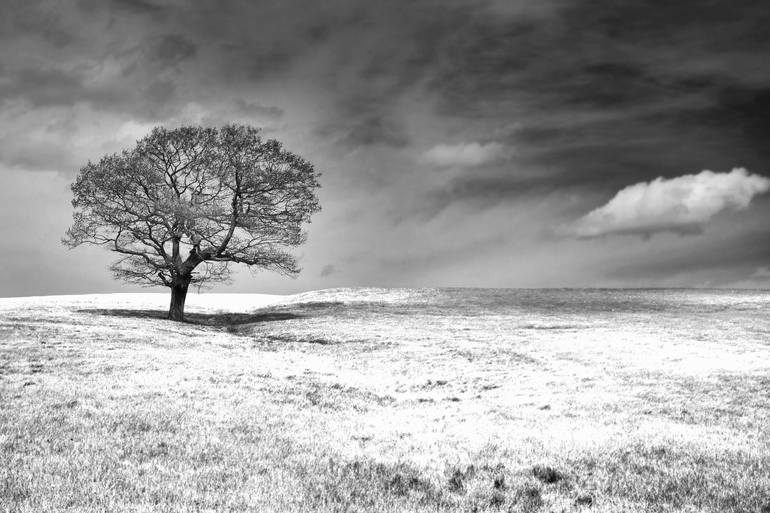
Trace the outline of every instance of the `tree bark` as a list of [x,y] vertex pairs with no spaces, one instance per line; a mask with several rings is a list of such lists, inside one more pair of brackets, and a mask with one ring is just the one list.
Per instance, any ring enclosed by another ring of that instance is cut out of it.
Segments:
[[184,321],[184,309],[186,297],[191,279],[191,276],[180,276],[173,279],[171,289],[171,299],[168,317],[170,320],[179,321]]

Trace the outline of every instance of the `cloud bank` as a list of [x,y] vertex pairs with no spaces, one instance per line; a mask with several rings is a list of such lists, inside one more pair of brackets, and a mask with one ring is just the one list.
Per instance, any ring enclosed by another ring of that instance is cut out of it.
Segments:
[[493,142],[482,144],[475,142],[469,143],[460,143],[453,145],[441,144],[434,146],[424,153],[423,158],[426,163],[438,167],[474,167],[500,159],[505,156],[505,148],[501,143]]
[[606,204],[590,212],[575,223],[573,232],[579,237],[588,238],[614,234],[625,234],[647,236],[657,232],[673,232],[683,234],[700,232],[707,221],[716,214],[726,209],[739,210],[747,208],[754,196],[770,191],[770,179],[756,174],[750,174],[745,168],[735,168],[731,172],[717,173],[707,170],[698,173],[667,179],[660,177],[649,182],[641,182],[622,189]]
[[[84,163],[132,146],[155,125],[246,123],[258,126],[315,165],[322,173],[324,210],[315,217],[302,253],[306,272],[296,281],[266,273],[257,280],[234,280],[231,291],[287,293],[340,285],[426,286],[579,286],[700,285],[706,279],[728,284],[741,278],[767,286],[750,273],[770,263],[770,197],[752,201],[750,215],[714,217],[720,228],[698,237],[635,239],[619,237],[596,244],[575,240],[575,220],[605,203],[624,187],[660,176],[667,180],[705,168],[729,171],[737,161],[749,170],[764,170],[770,159],[770,30],[770,9],[760,0],[658,2],[602,0],[396,0],[384,3],[349,0],[279,2],[167,0],[8,0],[0,3],[0,215],[14,250],[0,276],[0,294],[33,294],[124,290],[108,273],[109,253],[68,252],[57,243],[71,216],[69,183]],[[580,226],[584,235],[623,228],[621,221],[600,223],[598,213]],[[49,272],[46,280],[29,280],[31,263],[45,270],[51,261],[80,274]],[[679,231],[699,229],[700,224],[678,225],[681,216],[671,214],[664,221]],[[566,237],[553,237],[552,226],[570,222]],[[334,262],[334,273],[320,276],[324,264]],[[625,229],[648,230],[628,221]]]

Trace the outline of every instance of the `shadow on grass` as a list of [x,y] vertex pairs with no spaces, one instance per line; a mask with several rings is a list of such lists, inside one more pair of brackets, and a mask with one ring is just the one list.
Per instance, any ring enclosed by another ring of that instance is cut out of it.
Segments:
[[[184,323],[205,326],[231,328],[243,325],[305,318],[328,314],[332,312],[338,312],[347,305],[341,302],[307,302],[290,305],[283,305],[246,313],[219,312],[215,313],[186,313]],[[79,313],[129,318],[160,319],[168,319],[168,310],[116,309],[80,309]]]
[[[303,318],[307,316],[299,313],[281,311],[273,312],[231,313],[218,313],[212,314],[190,313],[185,314],[185,319],[184,323],[196,325],[216,327],[229,327],[248,324],[271,322]],[[84,309],[77,312],[98,315],[102,315],[118,317],[144,319],[168,319],[168,311],[154,310],[112,309]]]

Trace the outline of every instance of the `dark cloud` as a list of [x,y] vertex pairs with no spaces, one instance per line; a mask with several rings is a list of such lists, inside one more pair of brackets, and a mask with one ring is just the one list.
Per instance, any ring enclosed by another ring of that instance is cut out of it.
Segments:
[[32,108],[69,107],[81,103],[90,105],[96,109],[120,112],[129,112],[144,119],[156,119],[160,116],[167,115],[178,106],[173,102],[176,91],[175,83],[168,79],[141,80],[134,88],[123,84],[99,83],[82,71],[66,71],[54,68],[42,68],[40,69],[21,69],[8,81],[0,84],[0,103],[21,102]]
[[197,49],[195,45],[182,35],[176,34],[162,36],[155,44],[153,50],[154,52],[152,57],[163,65],[173,65],[190,58],[196,55]]
[[770,147],[767,143],[770,138],[770,80],[766,87],[744,87],[738,86],[726,87],[718,91],[714,107],[706,111],[702,117],[709,119],[716,129],[731,130],[736,134],[735,138],[745,141],[747,149],[758,154],[764,159],[770,158]]
[[361,119],[352,119],[347,122],[337,121],[333,124],[320,127],[316,132],[319,136],[330,139],[336,144],[340,144],[348,148],[353,149],[363,146],[381,145],[396,148],[403,148],[409,144],[410,139],[403,125],[387,117],[372,116]]
[[770,262],[770,233],[767,229],[755,228],[750,231],[730,234],[722,238],[702,238],[694,239],[695,245],[682,245],[669,243],[664,246],[655,246],[653,251],[646,252],[632,261],[613,263],[606,273],[607,277],[622,282],[633,282],[641,279],[654,283],[684,275],[683,283],[688,283],[687,275],[697,275],[710,282],[712,286],[728,285],[732,282],[746,278]]
[[0,162],[11,167],[33,171],[64,171],[72,172],[85,163],[77,161],[74,157],[71,146],[60,143],[54,138],[48,141],[33,141],[29,142],[10,137],[2,137],[0,141]]
[[467,203],[480,209],[491,208],[501,203],[512,202],[528,197],[545,196],[557,188],[558,183],[564,191],[570,184],[563,184],[558,177],[540,176],[521,176],[517,173],[498,171],[487,175],[476,173],[462,175],[452,179],[443,187],[437,188],[429,193],[423,202],[416,206],[414,211],[427,218],[431,218],[439,214],[444,210],[459,203]]
[[[766,64],[770,49],[770,11],[762,0],[654,2],[650,0],[475,0],[364,2],[349,0],[310,1],[74,0],[57,2],[12,0],[0,6],[0,163],[18,169],[56,170],[129,145],[156,124],[247,122],[268,125],[265,130],[323,168],[325,211],[321,216],[350,246],[338,261],[349,262],[349,255],[383,238],[393,247],[431,245],[431,229],[439,225],[462,250],[445,257],[454,265],[472,265],[476,254],[500,252],[514,222],[527,227],[533,253],[541,247],[541,233],[603,205],[626,186],[655,179],[743,167],[766,177],[770,148],[770,69]],[[414,272],[416,276],[428,269],[437,251],[419,250]],[[750,245],[745,227],[735,226],[735,245]],[[535,218],[515,205],[545,205]],[[479,224],[485,226],[487,247],[474,238]],[[493,222],[497,210],[521,218]],[[736,253],[734,267],[744,257],[756,264],[760,257]],[[317,248],[340,243],[319,235]],[[686,240],[712,240],[708,228],[701,237]],[[318,249],[322,262],[336,258]],[[574,249],[589,242],[568,240]],[[377,231],[369,228],[362,219],[376,223]],[[747,212],[763,208],[758,200]],[[637,275],[654,272],[641,266]]]
[[166,10],[165,6],[159,2],[155,2],[147,0],[111,0],[111,4],[118,10],[125,10],[131,12],[143,14],[150,14],[157,15],[158,13]]
[[8,39],[20,34],[36,37],[48,45],[58,48],[65,47],[76,40],[77,36],[67,29],[62,22],[63,12],[66,7],[55,2],[41,2],[21,0],[8,0],[0,3],[0,39]]
[[167,104],[173,97],[176,89],[175,84],[168,80],[158,80],[149,84],[143,91],[143,97],[149,104],[154,106]]
[[48,68],[26,68],[16,71],[7,80],[0,84],[0,97],[3,101],[22,100],[34,106],[69,105],[83,99],[91,97],[93,93],[88,91],[82,76],[74,72],[67,72],[50,67]]
[[[643,1],[619,2],[566,2],[545,20],[498,20],[477,16],[446,40],[443,52],[454,57],[439,62],[429,83],[443,115],[471,120],[482,118],[492,123],[508,118],[516,123],[509,133],[511,145],[526,148],[518,169],[542,169],[542,173],[551,176],[553,187],[581,184],[609,189],[658,176],[672,177],[710,167],[721,169],[742,165],[758,168],[768,155],[765,83],[770,83],[770,71],[761,64],[770,52],[770,37],[764,29],[770,16],[763,2],[744,1],[734,4],[691,2],[664,4]],[[515,195],[520,178],[505,176],[518,173],[517,168],[500,169],[500,176],[460,177],[451,187],[450,198],[457,201],[465,190],[470,200],[482,193],[510,190]]]

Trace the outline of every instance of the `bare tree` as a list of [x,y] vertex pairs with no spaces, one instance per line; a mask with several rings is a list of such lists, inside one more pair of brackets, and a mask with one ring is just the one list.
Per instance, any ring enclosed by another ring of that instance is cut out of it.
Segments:
[[276,140],[262,140],[256,128],[229,125],[220,129],[185,127],[171,130],[156,128],[132,149],[104,157],[96,164],[90,162],[82,168],[72,188],[73,194],[74,222],[62,241],[71,248],[85,243],[104,246],[121,256],[111,267],[116,278],[145,285],[162,285],[171,288],[169,319],[183,321],[186,294],[191,283],[227,280],[233,262],[293,275],[299,272],[296,260],[285,248],[305,242],[302,226],[320,207],[314,191],[320,186],[313,165],[285,149]]

